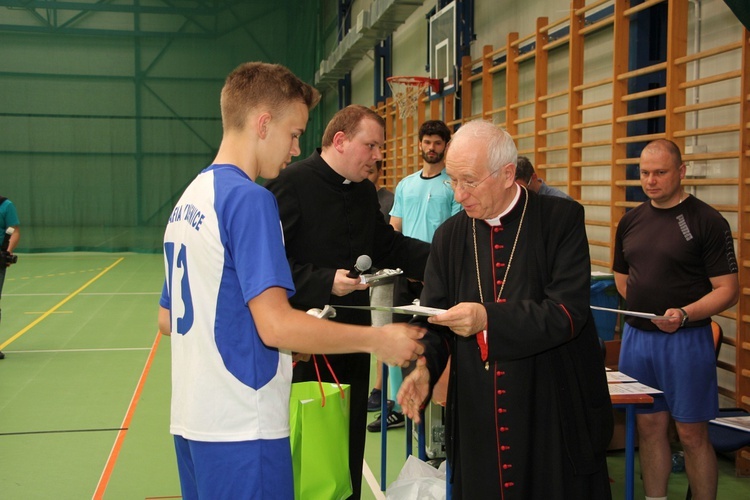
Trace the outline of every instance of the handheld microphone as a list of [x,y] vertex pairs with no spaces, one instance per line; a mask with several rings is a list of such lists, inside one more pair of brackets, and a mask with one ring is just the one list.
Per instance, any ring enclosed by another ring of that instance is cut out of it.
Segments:
[[353,268],[347,273],[347,277],[352,278],[356,278],[366,271],[372,267],[372,262],[371,258],[367,255],[360,255],[357,260]]

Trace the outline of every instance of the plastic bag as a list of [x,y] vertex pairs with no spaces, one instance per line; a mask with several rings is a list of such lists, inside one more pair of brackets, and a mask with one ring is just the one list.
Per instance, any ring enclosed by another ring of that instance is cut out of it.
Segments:
[[446,496],[446,475],[444,469],[445,461],[441,466],[442,471],[433,467],[414,456],[409,455],[396,480],[387,488],[386,495],[387,500],[444,500]]

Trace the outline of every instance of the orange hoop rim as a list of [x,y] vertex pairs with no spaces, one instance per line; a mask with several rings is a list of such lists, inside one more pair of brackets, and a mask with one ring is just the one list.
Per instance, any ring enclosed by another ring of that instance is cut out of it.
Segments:
[[430,86],[433,93],[439,93],[442,81],[438,79],[433,79],[428,77],[416,76],[392,76],[386,78],[388,83],[392,83],[410,85],[420,85]]

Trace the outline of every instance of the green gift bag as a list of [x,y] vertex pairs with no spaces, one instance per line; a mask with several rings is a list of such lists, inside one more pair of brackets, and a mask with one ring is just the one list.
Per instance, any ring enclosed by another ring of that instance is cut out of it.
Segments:
[[349,469],[349,414],[350,386],[345,384],[319,382],[293,382],[290,399],[290,436],[294,475],[295,500],[336,500],[350,497],[352,490]]

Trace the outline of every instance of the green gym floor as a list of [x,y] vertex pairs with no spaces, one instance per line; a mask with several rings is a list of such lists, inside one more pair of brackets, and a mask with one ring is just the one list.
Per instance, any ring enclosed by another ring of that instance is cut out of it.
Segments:
[[[164,267],[160,255],[140,254],[64,253],[60,254],[20,254],[18,262],[8,270],[2,298],[3,315],[0,330],[0,348],[7,356],[0,363],[0,498],[7,500],[104,498],[111,499],[180,498],[180,493],[172,444],[168,430],[170,387],[170,342],[157,336],[156,314]],[[385,498],[379,489],[380,467],[380,433],[368,433],[363,499]],[[719,500],[750,498],[750,479],[735,477],[733,460],[720,456]],[[387,484],[395,480],[404,461],[405,429],[388,430]],[[609,459],[614,499],[623,499],[624,452],[613,452]],[[672,475],[669,499],[684,499],[687,483],[684,473]],[[636,479],[636,498],[643,498],[641,483]]]

